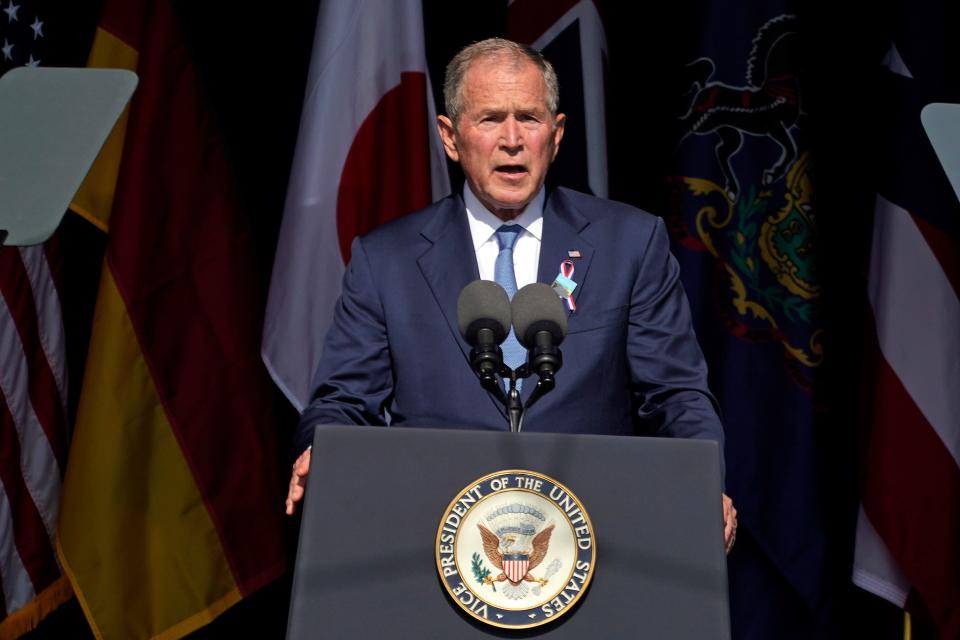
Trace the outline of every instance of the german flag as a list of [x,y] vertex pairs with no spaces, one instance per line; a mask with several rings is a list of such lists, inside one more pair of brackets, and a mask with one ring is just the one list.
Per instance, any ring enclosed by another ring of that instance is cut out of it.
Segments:
[[257,287],[252,239],[237,206],[236,190],[190,56],[168,1],[106,0],[90,64],[134,68],[141,79],[124,124],[103,154],[74,206],[109,231],[80,403],[64,481],[57,545],[59,557],[95,634],[101,638],[177,638],[203,625],[247,595],[279,576],[286,569],[282,541],[282,502],[270,384],[258,355],[263,305]]

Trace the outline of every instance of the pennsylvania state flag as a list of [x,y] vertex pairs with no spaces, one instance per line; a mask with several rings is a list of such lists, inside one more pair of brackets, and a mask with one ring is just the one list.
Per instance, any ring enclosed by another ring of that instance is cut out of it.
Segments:
[[683,109],[677,115],[679,127],[669,213],[674,248],[697,326],[696,330],[710,367],[710,386],[721,403],[726,434],[727,490],[737,506],[740,522],[738,544],[729,558],[733,626],[736,637],[809,638],[819,604],[824,554],[822,519],[815,484],[813,388],[824,357],[821,326],[817,312],[820,293],[816,260],[816,218],[812,191],[810,155],[803,137],[804,114],[800,80],[798,20],[780,9],[716,2],[708,5],[702,17],[704,36],[685,66]]

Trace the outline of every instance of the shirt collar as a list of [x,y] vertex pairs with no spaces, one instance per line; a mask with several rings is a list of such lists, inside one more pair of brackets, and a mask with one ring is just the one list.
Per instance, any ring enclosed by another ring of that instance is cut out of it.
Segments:
[[504,222],[486,208],[471,190],[469,183],[465,182],[463,192],[465,206],[475,251],[490,239],[503,224],[518,224],[539,241],[542,239],[543,217],[543,208],[545,200],[545,190],[543,186],[527,206],[520,216],[509,222]]

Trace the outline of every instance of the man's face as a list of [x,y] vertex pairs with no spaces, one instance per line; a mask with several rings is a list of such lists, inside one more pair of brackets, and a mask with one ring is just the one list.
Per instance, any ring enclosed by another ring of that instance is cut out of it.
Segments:
[[438,127],[447,155],[454,161],[460,163],[473,192],[488,209],[503,220],[510,220],[520,215],[542,186],[549,166],[555,157],[563,134],[565,116],[561,114],[551,117],[546,101],[546,89],[541,72],[532,62],[501,58],[479,59],[470,65],[465,76],[463,90],[464,106],[456,126],[445,116],[438,116]]

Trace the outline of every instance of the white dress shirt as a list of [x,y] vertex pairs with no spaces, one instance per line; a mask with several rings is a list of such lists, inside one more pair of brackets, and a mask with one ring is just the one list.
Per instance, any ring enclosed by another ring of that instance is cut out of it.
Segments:
[[545,200],[545,191],[543,186],[521,215],[509,222],[502,221],[486,208],[473,193],[468,183],[465,183],[463,192],[469,225],[478,266],[480,279],[495,281],[494,272],[496,259],[500,251],[496,231],[503,225],[519,224],[523,229],[516,241],[513,252],[514,262],[514,269],[518,290],[526,285],[537,281],[537,277],[543,225],[543,207]]

